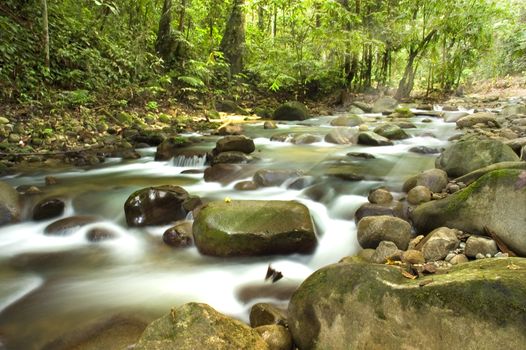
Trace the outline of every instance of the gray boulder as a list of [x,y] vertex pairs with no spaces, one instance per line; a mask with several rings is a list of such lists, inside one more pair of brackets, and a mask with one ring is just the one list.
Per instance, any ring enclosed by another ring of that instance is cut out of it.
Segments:
[[403,185],[403,192],[409,192],[413,188],[417,186],[424,186],[428,188],[433,192],[440,192],[445,189],[448,183],[448,177],[446,172],[440,169],[429,169],[409,178]]
[[494,256],[498,251],[496,243],[494,240],[486,237],[476,236],[470,236],[466,242],[465,251],[465,255],[469,257],[474,258],[479,254],[486,256],[488,254]]
[[386,138],[374,132],[368,131],[364,131],[366,132],[360,132],[358,136],[358,144],[373,146],[382,146],[391,145],[394,143],[393,142]]
[[458,128],[463,129],[461,128],[472,127],[478,124],[484,124],[488,126],[497,126],[499,125],[494,114],[485,112],[478,112],[480,113],[475,113],[471,115],[468,115],[458,119],[456,122]]
[[216,154],[223,152],[233,151],[237,151],[242,152],[246,154],[250,154],[255,150],[255,146],[253,140],[245,136],[241,135],[233,135],[231,136],[227,136],[218,140],[215,147],[214,152]]
[[399,126],[395,124],[391,124],[387,123],[379,126],[374,129],[374,132],[388,139],[393,140],[399,140],[409,138],[409,135]]
[[[526,344],[526,318],[524,312],[526,305],[526,262],[522,259],[486,259],[452,267],[447,274],[437,274],[412,280],[404,277],[398,267],[366,263],[355,258],[322,268],[310,276],[295,292],[289,304],[289,325],[295,344],[301,349],[330,350],[364,349],[425,349],[436,350],[463,347],[467,349],[484,348],[502,348],[517,349]],[[518,267],[515,271],[506,267],[511,263]]]
[[317,240],[312,221],[308,208],[302,204],[292,201],[248,201],[237,200],[228,202],[222,201],[211,202],[202,208],[194,221],[193,230],[195,245],[202,254],[227,257],[232,256],[249,256],[275,254],[311,253],[317,245]]
[[407,222],[399,218],[390,216],[370,216],[362,218],[358,223],[357,234],[359,245],[364,248],[377,248],[381,241],[389,241],[395,243],[398,248],[403,250],[407,249],[411,234],[411,225]]
[[455,249],[459,246],[460,242],[458,238],[457,239],[458,230],[452,229],[445,227],[441,227],[434,230],[426,236],[420,245],[422,252],[426,261],[436,261],[441,260],[445,258],[449,252]]
[[325,137],[325,142],[336,144],[356,144],[358,139],[358,132],[356,129],[348,128],[339,128],[330,131]]
[[505,169],[491,172],[483,176],[465,188],[443,199],[422,204],[416,208],[411,215],[414,226],[419,232],[428,232],[438,227],[445,226],[480,235],[487,235],[487,232],[491,232],[501,240],[513,251],[522,256],[526,256],[526,216],[522,214],[526,212],[526,171],[514,169]]
[[292,121],[297,120],[304,120],[309,118],[309,113],[307,107],[302,103],[295,101],[291,101],[293,102],[288,102],[283,104],[276,109],[273,114],[273,119],[276,120]]
[[490,140],[468,139],[470,140],[460,141],[447,148],[436,160],[435,165],[437,168],[442,169],[451,177],[458,177],[483,167],[496,163],[508,161],[518,161],[519,157],[510,147],[499,141],[495,140]]
[[371,112],[374,113],[383,113],[390,112],[394,111],[397,107],[398,106],[398,102],[397,100],[393,98],[388,96],[383,96],[385,97],[381,97],[374,102]]
[[363,123],[363,119],[360,116],[356,115],[351,115],[347,116],[340,116],[332,120],[330,123],[331,126],[348,127],[358,126],[359,125]]

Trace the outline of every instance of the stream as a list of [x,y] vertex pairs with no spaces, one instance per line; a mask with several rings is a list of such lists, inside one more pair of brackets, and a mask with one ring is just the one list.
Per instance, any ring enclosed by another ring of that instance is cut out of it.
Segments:
[[[103,317],[116,314],[131,315],[150,321],[168,312],[171,307],[192,301],[207,303],[219,311],[247,321],[250,307],[258,302],[270,302],[286,306],[286,295],[315,270],[359,251],[353,214],[359,206],[367,201],[367,193],[374,188],[386,185],[396,197],[402,196],[401,189],[404,180],[422,170],[433,168],[436,154],[427,155],[408,152],[410,148],[417,146],[444,148],[455,131],[455,123],[447,124],[440,119],[421,116],[408,119],[418,127],[406,130],[412,137],[388,146],[335,145],[323,141],[302,145],[269,140],[270,136],[286,131],[324,136],[334,128],[329,122],[337,116],[324,116],[301,122],[279,124],[278,130],[264,130],[262,121],[245,125],[245,135],[254,139],[256,146],[257,168],[276,168],[299,169],[314,175],[322,174],[330,167],[349,166],[366,176],[365,180],[353,182],[333,177],[324,177],[321,190],[317,184],[317,196],[310,195],[309,188],[301,190],[288,189],[287,184],[250,191],[235,191],[234,184],[204,183],[202,173],[180,173],[187,169],[205,169],[204,159],[196,157],[189,159],[179,158],[161,162],[154,162],[155,148],[141,149],[142,158],[132,161],[108,159],[101,167],[57,172],[51,171],[6,177],[2,179],[13,186],[32,185],[44,188],[46,175],[57,177],[58,183],[45,189],[47,195],[65,199],[66,209],[62,217],[74,215],[96,215],[103,220],[82,227],[66,236],[44,236],[44,228],[58,218],[37,222],[28,220],[0,228],[0,349],[32,349],[39,349],[51,340]],[[137,228],[128,228],[125,221],[123,206],[128,196],[137,189],[162,184],[179,185],[205,201],[230,199],[297,200],[309,208],[317,229],[319,244],[313,255],[287,255],[244,258],[215,258],[200,255],[195,247],[186,249],[174,249],[162,243],[162,234],[170,226]],[[114,232],[114,239],[90,243],[85,234],[94,227]],[[274,284],[263,280],[269,263],[285,277]],[[207,151],[213,148],[218,136],[204,136],[205,141],[191,147]],[[365,114],[371,129],[385,118],[377,114]],[[347,156],[348,152],[363,152],[374,155],[374,159],[360,159]],[[422,122],[426,118],[432,122]]]

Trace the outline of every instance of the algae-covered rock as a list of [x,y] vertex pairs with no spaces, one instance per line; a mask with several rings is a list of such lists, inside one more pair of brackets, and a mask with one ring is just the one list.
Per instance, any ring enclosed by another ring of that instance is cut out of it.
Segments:
[[207,255],[220,256],[248,256],[274,254],[309,253],[316,247],[317,241],[311,217],[308,208],[302,204],[292,201],[218,201],[209,203],[201,209],[194,222],[193,233],[195,244],[200,252]]
[[522,348],[526,341],[526,261],[522,259],[486,259],[454,266],[445,274],[437,274],[412,280],[404,277],[398,267],[370,264],[355,258],[342,263],[327,266],[315,272],[296,291],[289,304],[289,326],[295,343],[301,350],[316,349],[322,350],[371,349],[437,349],[457,348],[461,343],[463,348]]
[[352,127],[357,126],[363,123],[363,119],[360,116],[356,115],[347,115],[345,116],[341,116],[337,117],[330,122],[330,125],[333,126],[348,127]]
[[518,161],[519,157],[510,147],[499,141],[495,140],[488,140],[470,139],[468,140],[460,141],[447,148],[436,160],[435,165],[437,168],[442,169],[451,177],[458,177],[466,174],[483,167],[496,163],[508,161]]
[[443,199],[425,203],[417,207],[412,213],[413,224],[418,231],[426,233],[438,227],[444,226],[457,229],[471,233],[486,235],[488,230],[492,232],[498,237],[512,250],[522,256],[526,256],[526,215],[526,171],[514,169],[506,169],[493,171],[483,176],[467,187]]
[[273,120],[283,120],[287,121],[300,120],[304,120],[309,118],[309,114],[307,108],[303,103],[295,101],[287,102],[283,104],[276,109],[273,114]]
[[364,131],[366,132],[360,132],[358,136],[358,144],[364,145],[375,146],[382,146],[391,145],[394,143],[393,142],[386,138],[374,132],[368,131]]
[[133,350],[193,350],[197,349],[204,350],[268,350],[268,345],[255,330],[235,319],[225,316],[206,304],[188,303],[176,309],[172,309],[170,313],[160,318],[148,325]]
[[10,185],[4,182],[0,181],[0,225],[2,225],[16,221],[19,219],[20,211],[20,205],[18,192]]
[[167,224],[173,221],[184,219],[189,210],[184,205],[185,201],[190,198],[188,192],[179,186],[166,185],[162,186],[152,187],[142,189],[135,192],[129,196],[125,203],[124,209],[128,226],[135,226],[158,225]]
[[399,140],[409,138],[409,135],[399,126],[395,124],[384,124],[379,126],[374,129],[374,132],[388,139],[393,140]]

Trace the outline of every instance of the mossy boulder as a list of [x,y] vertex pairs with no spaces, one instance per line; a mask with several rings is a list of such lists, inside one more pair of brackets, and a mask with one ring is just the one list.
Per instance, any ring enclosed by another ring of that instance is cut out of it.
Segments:
[[163,141],[157,147],[155,158],[156,161],[163,161],[168,160],[174,157],[177,151],[183,147],[187,146],[192,142],[189,142],[187,138],[177,136],[175,137],[170,137]]
[[394,143],[393,142],[389,140],[389,139],[374,132],[368,131],[363,132],[359,133],[358,138],[358,144],[364,145],[375,146],[384,146],[391,145]]
[[437,274],[412,280],[404,277],[398,267],[366,263],[358,258],[350,258],[343,262],[325,267],[311,275],[295,292],[289,304],[289,325],[295,344],[301,349],[437,349],[457,348],[461,343],[463,348],[522,348],[526,341],[526,260],[518,258],[508,259],[486,259],[452,267],[447,274]]
[[355,115],[341,116],[340,116],[332,120],[330,123],[331,126],[352,127],[357,126],[363,123],[363,119],[359,116],[354,114]]
[[419,232],[426,233],[438,227],[444,226],[457,229],[471,233],[487,235],[487,229],[499,237],[512,251],[526,257],[526,215],[526,171],[515,169],[506,169],[493,171],[483,176],[465,188],[443,199],[421,204],[411,214],[414,226]]
[[125,202],[124,209],[128,226],[140,226],[169,224],[171,222],[184,219],[189,211],[185,204],[190,198],[188,192],[181,187],[170,185],[165,185],[161,186],[145,188],[132,193]]
[[134,350],[193,350],[197,349],[204,350],[269,350],[268,345],[256,331],[243,323],[220,313],[208,305],[197,303],[189,303],[183,305],[148,325],[135,346]]
[[389,124],[384,124],[375,128],[374,132],[388,139],[393,140],[398,140],[405,139],[409,138],[409,135],[399,126],[395,124],[391,124],[387,123]]
[[215,154],[232,151],[242,152],[246,154],[252,153],[255,149],[255,145],[253,140],[245,136],[241,135],[230,135],[232,136],[227,136],[220,139],[216,142],[216,146],[213,152]]
[[311,253],[317,245],[317,240],[312,221],[308,208],[302,204],[292,201],[259,201],[230,200],[211,202],[202,208],[194,221],[193,230],[195,245],[202,254],[227,257],[232,256],[249,256],[274,254]]
[[499,141],[495,140],[472,139],[460,141],[447,148],[436,160],[435,165],[437,168],[442,169],[451,177],[458,177],[466,174],[483,167],[496,163],[508,161],[518,161],[519,157],[510,147]]
[[307,107],[303,103],[295,101],[287,102],[281,105],[274,111],[273,115],[273,119],[276,120],[294,121],[295,120],[304,120],[309,118],[309,113]]
[[11,223],[18,220],[20,215],[20,202],[18,193],[12,186],[7,183],[0,181],[0,225]]

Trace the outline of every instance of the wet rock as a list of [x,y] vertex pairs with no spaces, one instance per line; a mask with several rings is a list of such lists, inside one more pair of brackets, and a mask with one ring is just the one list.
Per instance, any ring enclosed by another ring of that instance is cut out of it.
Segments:
[[397,100],[393,98],[388,96],[383,96],[385,97],[381,97],[375,101],[372,107],[371,112],[374,113],[383,113],[390,112],[394,111],[397,107],[398,106],[398,102]]
[[271,304],[265,303],[256,303],[251,309],[249,318],[251,327],[257,327],[265,325],[271,325],[275,324],[278,325],[287,326],[287,321],[286,310],[283,310]]
[[235,151],[228,151],[226,152],[221,152],[214,156],[211,162],[212,165],[224,163],[242,164],[250,162],[253,158],[243,152]]
[[526,114],[526,106],[522,104],[512,104],[504,107],[501,112],[502,115],[509,116],[522,114]]
[[250,191],[255,190],[259,188],[258,184],[257,184],[253,181],[242,181],[235,184],[234,188],[239,191]]
[[423,146],[416,146],[409,149],[409,152],[420,154],[435,154],[440,153],[440,149],[431,147]]
[[36,221],[44,220],[59,216],[63,214],[65,207],[65,203],[59,199],[54,198],[52,199],[45,199],[36,204],[33,209],[33,213],[32,218]]
[[360,116],[356,115],[352,115],[348,116],[340,116],[332,120],[330,123],[331,126],[348,127],[352,127],[357,126],[363,123],[363,119]]
[[401,252],[398,248],[395,243],[388,241],[381,241],[378,246],[375,250],[371,257],[371,261],[374,263],[382,264],[386,262],[388,259],[393,260],[400,260]]
[[237,124],[228,124],[226,125],[220,126],[214,134],[226,136],[227,135],[241,135],[244,131],[243,127],[241,125]]
[[496,115],[491,113],[481,112],[479,113],[475,113],[471,115],[465,116],[461,118],[456,121],[457,127],[461,129],[463,128],[476,126],[474,125],[478,124],[484,124],[490,126],[497,126],[499,125],[496,119]]
[[466,242],[465,250],[465,255],[469,257],[474,258],[478,253],[485,255],[490,254],[490,256],[494,256],[498,252],[496,242],[492,239],[479,236],[470,236]]
[[388,204],[379,204],[365,203],[360,206],[357,210],[355,214],[355,222],[358,223],[361,219],[365,217],[376,216],[391,216],[403,218],[403,210],[402,205],[398,202],[392,202]]
[[242,152],[246,154],[249,154],[255,151],[255,146],[253,140],[245,136],[241,135],[237,135],[233,136],[227,136],[217,141],[216,146],[214,153],[217,154],[222,152],[235,151]]
[[353,100],[352,105],[357,107],[367,113],[371,112],[373,108],[373,106],[365,102],[361,101],[354,101]]
[[[393,120],[393,125],[395,125],[403,129],[416,129],[417,127],[415,124],[409,121],[405,120],[401,121],[397,120]],[[405,131],[404,132],[405,134]]]
[[456,111],[448,111],[443,113],[443,118],[446,123],[455,123],[460,119],[464,117],[469,115],[470,114],[466,112]]
[[242,286],[235,291],[235,297],[240,301],[247,304],[264,299],[276,300],[284,302],[288,302],[294,291],[296,290],[300,283],[296,280],[282,280],[277,283],[256,282],[245,285]]
[[399,107],[394,110],[394,112],[389,114],[389,117],[393,119],[398,118],[410,118],[414,117],[414,114],[409,108],[405,107]]
[[289,102],[283,104],[276,109],[273,114],[273,120],[283,120],[287,121],[300,120],[304,120],[309,118],[309,114],[307,109],[305,105],[297,101]]
[[[372,262],[373,262],[372,258],[376,250],[371,248],[366,248],[368,249],[362,249],[357,255],[357,256],[365,261]],[[344,261],[351,259],[352,262],[353,257],[346,257],[342,259],[342,262],[346,262]]]
[[86,234],[86,238],[91,242],[99,242],[114,239],[118,236],[115,233],[110,230],[103,228],[91,228]]
[[393,197],[392,195],[387,189],[383,188],[379,188],[374,190],[371,190],[368,196],[368,201],[373,204],[388,204],[392,202],[393,201]]
[[358,223],[357,235],[360,246],[364,248],[376,248],[381,241],[390,241],[396,244],[398,248],[403,250],[407,249],[411,233],[411,225],[402,219],[390,216],[369,216],[361,219]]
[[390,140],[399,140],[409,138],[409,136],[400,126],[393,124],[383,124],[383,125],[376,127],[374,130],[375,133],[386,138]]
[[18,192],[10,185],[6,182],[0,181],[0,226],[17,221],[20,215],[20,201]]
[[360,132],[358,136],[358,144],[373,146],[382,146],[390,145],[394,144],[388,139],[384,137],[373,132],[367,131],[363,132]]
[[301,176],[293,180],[288,183],[287,188],[288,189],[297,190],[301,190],[310,186],[314,184],[317,180],[315,177],[311,176]]
[[457,265],[459,264],[466,263],[469,261],[465,254],[458,254],[451,258],[451,259],[449,262],[453,265]]
[[99,219],[93,216],[74,216],[62,219],[61,219],[50,224],[43,230],[46,235],[57,235],[64,236],[69,235],[81,227],[98,221]]
[[346,154],[346,156],[354,158],[365,159],[373,159],[377,158],[373,155],[368,153],[356,152],[350,152]]
[[358,140],[358,132],[356,129],[348,128],[339,128],[330,131],[325,137],[325,142],[342,145],[345,144],[355,144]]
[[184,202],[189,199],[189,193],[179,186],[167,185],[162,186],[145,188],[137,191],[129,196],[124,205],[124,209],[128,226],[136,226],[159,225],[167,224],[174,221],[180,220],[185,218],[188,212],[184,207]]
[[302,172],[298,170],[280,169],[262,169],[257,171],[254,175],[253,180],[258,186],[264,187],[275,186],[279,186],[287,180],[293,178],[301,176]]
[[407,199],[408,202],[413,205],[417,205],[425,202],[429,202],[430,201],[432,197],[432,193],[427,187],[423,186],[415,186],[408,192]]
[[296,134],[292,136],[291,141],[294,144],[302,145],[303,144],[310,144],[321,141],[321,137],[316,135],[303,133],[301,134]]
[[170,246],[175,247],[187,247],[193,245],[192,226],[192,221],[183,221],[178,223],[172,227],[166,230],[163,235],[163,239],[164,243]]
[[317,240],[309,211],[304,205],[291,201],[244,201],[234,200],[230,202],[219,201],[210,203],[203,207],[195,219],[193,227],[193,234],[196,246],[202,254],[217,256],[249,256],[274,254],[311,253],[317,245]]
[[181,306],[148,325],[133,350],[156,350],[167,349],[190,350],[223,350],[240,349],[269,350],[268,345],[255,330],[235,319],[225,316],[206,304],[190,303]]
[[403,185],[403,192],[409,192],[413,188],[417,186],[424,186],[428,188],[433,192],[441,192],[447,186],[448,182],[448,177],[446,172],[440,169],[429,169],[418,174],[408,179]]
[[428,261],[436,261],[444,259],[450,251],[454,250],[458,247],[460,242],[457,237],[457,230],[445,227],[441,227],[432,231],[421,243],[421,250],[427,262]]
[[41,350],[66,350],[119,349],[124,349],[131,344],[136,342],[147,325],[147,322],[133,316],[121,315],[115,315],[94,322],[84,327],[77,329],[70,333],[65,334],[43,346]]
[[[510,270],[505,267],[511,262],[504,259],[498,261],[484,260],[452,267],[448,274],[437,274],[412,280],[405,278],[397,267],[365,263],[357,259],[345,263],[333,264],[319,270],[309,277],[294,294],[289,305],[289,325],[295,344],[301,349],[426,349],[457,348],[459,343],[465,348],[494,348],[521,348],[526,341],[526,320],[523,316],[526,295],[525,274],[516,272],[526,270],[526,263],[519,259],[511,260],[522,270]],[[477,333],[476,337],[465,336]]]
[[239,164],[234,164],[222,163],[211,166],[205,169],[204,174],[204,178],[205,182],[218,182],[224,185],[251,175],[253,172],[252,168]]
[[277,124],[273,121],[265,121],[263,126],[265,130],[266,129],[276,129],[278,128]]
[[471,140],[460,141],[447,148],[437,159],[435,164],[437,168],[445,170],[450,177],[458,177],[483,167],[500,162],[511,161],[518,161],[519,157],[515,153],[510,147],[499,141],[495,140],[487,140],[469,139]]
[[325,170],[324,174],[328,176],[335,177],[347,181],[362,181],[365,177],[359,173],[362,169],[352,164],[347,164],[335,164]]
[[155,157],[155,161],[162,161],[172,159],[175,155],[177,150],[181,148],[189,145],[191,143],[187,139],[180,137],[170,137],[165,140],[157,146]]
[[421,264],[425,263],[425,258],[421,251],[412,249],[408,249],[407,251],[403,252],[401,258],[402,262],[410,264]]
[[279,325],[263,325],[265,326],[260,326],[255,329],[260,335],[268,345],[269,350],[291,350],[293,345],[292,341],[292,337],[288,329],[283,326]]
[[420,205],[411,214],[415,228],[421,232],[428,232],[436,227],[445,226],[480,235],[485,235],[487,230],[491,231],[513,251],[521,256],[526,256],[526,217],[517,213],[524,213],[526,190],[525,184],[526,170],[504,169],[490,172],[480,178],[467,187],[445,198]]

